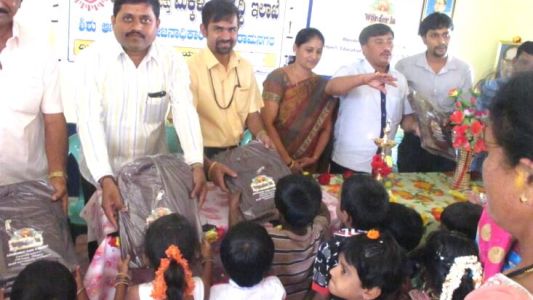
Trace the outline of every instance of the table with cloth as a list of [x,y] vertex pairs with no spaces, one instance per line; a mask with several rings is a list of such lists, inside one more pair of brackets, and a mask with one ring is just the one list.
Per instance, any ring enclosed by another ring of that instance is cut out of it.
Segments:
[[[440,220],[440,215],[443,209],[450,204],[459,201],[467,201],[467,195],[461,191],[451,190],[450,186],[451,176],[441,173],[393,173],[383,182],[389,191],[391,201],[401,203],[413,208],[420,213],[428,232],[437,228]],[[120,259],[120,252],[116,238],[103,236],[115,230],[105,217],[97,201],[98,197],[95,193],[83,211],[83,217],[101,221],[94,230],[104,233],[99,239],[100,245],[90,265],[84,280],[90,299],[113,299],[114,293],[114,280],[117,273],[117,265]],[[228,196],[209,181],[207,199],[200,211],[200,220],[202,224],[211,224],[227,230],[228,216]],[[342,175],[330,175],[329,184],[321,185],[323,200],[331,215],[331,231],[339,228],[340,222],[336,214],[336,207],[338,202],[343,180]],[[218,248],[215,244],[214,251],[217,257],[213,271],[214,283],[227,280],[224,276],[218,256]],[[474,180],[471,184],[471,189],[477,192],[482,192],[481,182]]]

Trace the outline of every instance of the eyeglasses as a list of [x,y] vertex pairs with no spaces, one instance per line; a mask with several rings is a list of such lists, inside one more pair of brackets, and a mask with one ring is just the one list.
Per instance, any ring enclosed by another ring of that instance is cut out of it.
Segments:
[[216,93],[214,86],[211,70],[212,69],[208,69],[210,80],[212,90],[214,97],[214,99],[217,105],[220,109],[224,110],[228,109],[231,105],[234,99],[236,89],[241,87],[239,76],[237,70],[236,66],[234,69],[237,83],[236,84],[233,89],[233,91],[229,102],[226,106],[222,106],[218,101]]

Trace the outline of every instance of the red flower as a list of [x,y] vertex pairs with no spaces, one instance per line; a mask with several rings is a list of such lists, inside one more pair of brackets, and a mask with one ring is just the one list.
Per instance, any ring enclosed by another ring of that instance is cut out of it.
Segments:
[[456,148],[467,147],[465,146],[469,145],[467,141],[466,137],[463,133],[463,135],[456,135],[456,136],[453,142],[453,147]]
[[477,153],[482,152],[486,150],[486,146],[483,139],[478,139],[475,145],[474,146],[474,152]]
[[470,101],[471,105],[475,106],[477,102],[477,98],[474,96],[473,95],[470,99]]
[[466,133],[466,129],[467,131],[468,127],[467,125],[458,125],[453,127],[453,130],[456,136],[464,136]]
[[477,135],[481,133],[483,129],[483,125],[480,121],[476,120],[471,124],[471,130],[474,135]]
[[455,111],[451,114],[450,119],[450,121],[455,124],[461,124],[463,122],[464,116],[463,112],[461,111]]
[[347,170],[345,171],[344,171],[343,175],[343,179],[346,180],[352,176],[353,174],[353,172],[348,170]]
[[324,173],[318,176],[318,180],[319,184],[324,185],[329,185],[331,177],[331,174],[327,173]]

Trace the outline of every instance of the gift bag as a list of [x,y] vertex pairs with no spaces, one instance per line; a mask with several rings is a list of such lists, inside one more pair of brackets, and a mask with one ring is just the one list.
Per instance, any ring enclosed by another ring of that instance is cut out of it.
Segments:
[[433,154],[441,156],[452,160],[456,160],[456,154],[452,144],[452,135],[451,128],[449,125],[449,113],[441,110],[433,105],[429,100],[418,93],[412,92],[408,98],[411,106],[415,112],[420,130],[421,147]]
[[73,271],[77,263],[66,215],[62,210],[61,201],[52,202],[51,196],[54,189],[45,181],[28,181],[0,187],[0,277],[1,285],[9,290],[19,272],[23,270],[25,266],[35,261],[43,259],[57,261],[64,265],[69,269]]
[[117,176],[118,185],[127,211],[119,211],[119,230],[121,251],[124,258],[127,253],[131,256],[130,266],[134,268],[140,268],[145,266],[142,259],[144,252],[144,236],[148,225],[160,217],[173,213],[178,213],[186,217],[189,221],[198,231],[198,236],[201,237],[201,227],[198,214],[197,199],[191,199],[190,194],[193,188],[193,179],[191,167],[185,163],[181,154],[165,154],[140,158],[124,166]]
[[240,208],[244,216],[247,220],[258,221],[268,221],[272,219],[276,216],[275,210],[274,197],[276,184],[279,179],[290,174],[290,170],[281,159],[276,151],[265,147],[261,142],[253,142],[243,146],[220,153],[213,157],[213,159],[226,165],[239,174],[236,178],[226,177],[226,183],[229,189],[233,192],[241,192],[241,199]]

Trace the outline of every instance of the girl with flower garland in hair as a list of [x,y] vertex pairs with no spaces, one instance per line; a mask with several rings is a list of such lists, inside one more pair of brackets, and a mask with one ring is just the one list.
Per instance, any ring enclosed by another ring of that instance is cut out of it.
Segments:
[[198,260],[200,244],[197,233],[185,217],[178,214],[172,214],[159,218],[148,227],[145,237],[145,252],[148,263],[155,271],[155,277],[153,281],[133,286],[128,288],[129,282],[128,269],[129,257],[122,261],[119,267],[119,272],[117,276],[115,300],[121,300],[125,299],[132,300],[177,300],[186,299],[203,300],[208,298],[208,292],[211,285],[212,259],[211,246],[207,241],[203,241],[201,246],[202,266],[202,274],[201,278],[192,275],[192,271]]
[[362,234],[351,237],[345,240],[342,245],[339,257],[339,264],[330,270],[331,278],[328,284],[328,288],[331,295],[349,300],[374,299],[398,299],[401,286],[404,280],[404,272],[405,256],[403,250],[397,243],[392,236],[387,233],[382,233],[374,229]]
[[478,260],[478,250],[475,242],[461,233],[452,231],[442,230],[431,233],[428,237],[425,246],[418,251],[414,258],[420,262],[421,268],[419,289],[410,291],[409,295],[412,300],[430,300],[434,299],[449,300],[462,300],[468,293],[481,284],[482,278],[482,267]]

